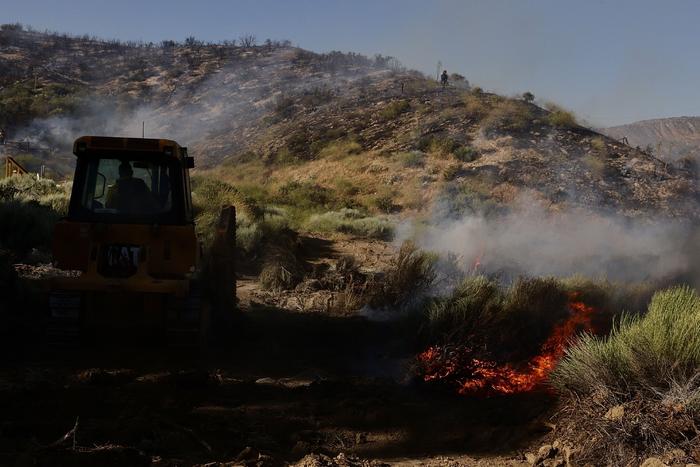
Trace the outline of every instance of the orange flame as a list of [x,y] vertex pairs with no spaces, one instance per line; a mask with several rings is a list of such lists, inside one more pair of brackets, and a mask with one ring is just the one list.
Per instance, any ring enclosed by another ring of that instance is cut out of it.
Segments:
[[[453,380],[457,383],[459,395],[477,392],[509,394],[530,391],[545,381],[564,353],[567,343],[581,330],[592,331],[592,319],[596,309],[576,300],[579,294],[571,294],[569,305],[570,317],[565,321],[557,325],[542,346],[539,354],[534,357],[521,369],[514,368],[509,364],[500,365],[496,362],[467,357],[472,353],[470,348],[463,346],[450,348],[435,346],[424,351],[418,357],[424,367],[424,381],[438,381]],[[469,375],[468,379],[460,375],[465,373]]]

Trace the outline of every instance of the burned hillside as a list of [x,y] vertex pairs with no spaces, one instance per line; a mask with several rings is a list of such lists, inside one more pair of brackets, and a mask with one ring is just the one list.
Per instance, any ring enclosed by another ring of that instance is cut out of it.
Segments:
[[[141,135],[143,121],[147,135],[168,136],[188,145],[200,168],[212,168],[211,174],[233,183],[265,181],[273,186],[289,179],[333,190],[336,182],[353,174],[364,182],[346,204],[358,204],[382,211],[418,211],[431,204],[447,191],[450,198],[464,204],[453,209],[489,209],[505,206],[526,194],[555,210],[574,206],[619,213],[631,217],[653,213],[697,219],[697,186],[693,170],[668,163],[577,125],[571,115],[558,108],[545,109],[524,100],[505,97],[470,88],[466,82],[454,82],[445,91],[420,73],[405,71],[394,58],[341,53],[315,54],[278,41],[255,45],[254,37],[214,44],[190,38],[183,43],[165,41],[159,44],[128,43],[29,31],[15,25],[5,25],[0,32],[2,77],[0,125],[7,127],[10,139],[31,142],[35,150],[15,153],[30,165],[58,162],[64,174],[69,141],[81,133]],[[393,198],[384,203],[374,201],[381,196]]]

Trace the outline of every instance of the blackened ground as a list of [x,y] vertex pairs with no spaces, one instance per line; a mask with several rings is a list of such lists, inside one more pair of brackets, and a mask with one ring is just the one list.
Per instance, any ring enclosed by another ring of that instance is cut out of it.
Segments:
[[410,326],[368,321],[362,317],[340,318],[253,307],[238,314],[227,345],[202,351],[146,346],[124,346],[117,343],[74,349],[48,348],[35,338],[16,335],[4,340],[0,387],[0,465],[149,465],[187,465],[216,461],[237,461],[275,465],[298,460],[309,453],[354,454],[366,459],[429,458],[442,455],[499,456],[496,464],[507,459],[517,463],[518,449],[532,444],[544,434],[553,400],[545,393],[483,399],[461,397],[424,384],[410,376],[411,356],[415,354]]

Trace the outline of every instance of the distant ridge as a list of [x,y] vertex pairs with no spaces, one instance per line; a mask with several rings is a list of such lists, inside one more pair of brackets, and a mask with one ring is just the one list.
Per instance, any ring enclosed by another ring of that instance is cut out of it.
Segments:
[[684,116],[645,120],[623,125],[605,128],[601,130],[604,134],[619,140],[626,136],[630,145],[644,148],[649,147],[653,148],[653,153],[660,158],[674,160],[682,158],[691,158],[696,159],[700,158],[700,116]]

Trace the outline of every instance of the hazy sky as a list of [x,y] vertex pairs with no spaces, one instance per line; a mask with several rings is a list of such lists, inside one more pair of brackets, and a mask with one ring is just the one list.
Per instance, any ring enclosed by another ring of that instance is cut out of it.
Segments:
[[258,38],[289,39],[296,45],[316,51],[342,50],[395,56],[409,67],[433,74],[439,59],[449,71],[459,72],[483,88],[509,94],[531,91],[540,98],[563,104],[594,125],[608,125],[664,116],[700,115],[700,0],[609,0],[482,0],[347,0],[226,0],[108,0],[0,0],[0,22],[21,22],[42,29],[113,38],[158,41],[171,38],[181,40],[190,35],[212,41],[235,38],[244,33],[254,33]]

